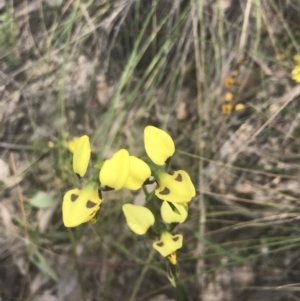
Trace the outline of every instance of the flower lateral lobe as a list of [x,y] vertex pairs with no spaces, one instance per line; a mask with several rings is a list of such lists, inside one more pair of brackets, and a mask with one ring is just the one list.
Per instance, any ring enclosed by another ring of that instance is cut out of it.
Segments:
[[195,195],[195,188],[189,176],[186,172],[182,170],[177,170],[179,171],[175,171],[173,175],[171,175],[165,172],[161,172],[157,173],[158,187],[155,191],[155,195],[162,200],[180,204],[189,202]]
[[75,173],[81,177],[83,177],[85,174],[87,170],[90,159],[91,153],[89,138],[87,135],[86,135],[79,137],[76,143],[74,148],[73,161],[73,169]]
[[155,220],[153,213],[147,208],[142,206],[139,206],[131,204],[124,204],[122,207],[123,212],[125,216],[128,227],[135,233],[139,235],[141,235],[145,234],[150,227],[154,224]]
[[171,262],[174,266],[177,262],[176,257],[176,250],[180,249],[182,246],[183,240],[183,236],[179,234],[173,235],[171,233],[167,232],[163,232],[160,237],[160,240],[153,243],[153,248],[159,252],[163,257],[168,257],[168,258]]
[[161,214],[163,221],[169,224],[174,223],[183,223],[186,219],[188,215],[187,206],[181,205],[182,204],[170,203],[166,201],[163,201],[161,208]]
[[116,190],[121,189],[125,184],[128,178],[129,174],[129,155],[128,150],[122,149],[117,152],[109,159],[105,161],[100,171],[99,176],[100,183],[108,187],[112,188]]
[[102,199],[99,198],[97,189],[94,189],[93,185],[87,185],[81,190],[77,189],[77,188],[70,190],[64,195],[62,207],[63,222],[66,227],[75,227],[92,219],[99,210],[102,202]]
[[131,190],[136,190],[140,188],[147,179],[151,176],[151,172],[150,168],[145,162],[138,158],[134,156],[130,156],[129,159],[129,175],[124,187]]
[[153,126],[147,126],[144,130],[144,143],[146,152],[149,157],[155,164],[160,165],[164,165],[168,159],[173,155],[175,151],[175,147],[173,139],[164,131]]

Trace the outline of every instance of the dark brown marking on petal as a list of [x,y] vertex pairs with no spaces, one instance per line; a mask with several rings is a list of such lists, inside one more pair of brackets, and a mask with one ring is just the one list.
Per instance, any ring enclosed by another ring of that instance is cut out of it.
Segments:
[[178,211],[174,204],[170,202],[167,202],[168,204],[171,208],[173,212],[174,212]]
[[161,247],[165,244],[163,242],[159,242],[156,244],[158,247]]
[[102,201],[102,192],[99,188],[98,191],[98,196]]
[[87,209],[88,208],[92,208],[96,206],[97,204],[89,200],[88,200],[86,204]]
[[182,182],[183,178],[182,180],[182,175],[180,174],[179,173],[175,179],[176,181],[181,182]]
[[169,190],[166,186],[163,191],[162,191],[158,193],[162,195],[166,195],[170,194],[170,188]]
[[111,191],[116,189],[113,188],[108,186],[104,186],[102,189],[102,191]]
[[72,202],[75,202],[77,200],[78,196],[78,195],[75,194],[71,194],[71,198],[70,198]]
[[175,242],[178,241],[179,237],[180,236],[175,236],[171,239]]

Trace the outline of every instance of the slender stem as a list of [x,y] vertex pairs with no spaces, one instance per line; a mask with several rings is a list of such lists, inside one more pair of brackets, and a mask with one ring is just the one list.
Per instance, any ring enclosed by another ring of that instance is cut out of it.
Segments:
[[78,274],[79,282],[81,290],[81,296],[83,301],[85,301],[87,300],[86,297],[84,285],[82,272],[79,264],[77,255],[76,250],[76,244],[77,244],[75,239],[73,231],[71,229],[67,229],[70,231],[68,231],[71,242],[72,248],[72,252],[74,257],[74,261]]
[[138,279],[136,280],[135,285],[132,292],[130,297],[129,297],[128,301],[134,301],[143,281],[148,270],[150,266],[150,264],[154,255],[154,251],[152,248],[151,251],[149,253],[148,257],[146,261],[146,263],[143,268]]

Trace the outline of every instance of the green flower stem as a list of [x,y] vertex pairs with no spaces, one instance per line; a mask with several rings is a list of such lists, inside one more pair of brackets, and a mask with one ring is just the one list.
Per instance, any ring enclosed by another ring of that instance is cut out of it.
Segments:
[[136,300],[136,296],[146,275],[147,272],[151,266],[151,261],[152,263],[153,257],[155,252],[153,248],[149,253],[148,257],[146,261],[146,263],[143,268],[138,279],[136,280],[135,285],[131,294],[128,300],[128,301],[132,301]]

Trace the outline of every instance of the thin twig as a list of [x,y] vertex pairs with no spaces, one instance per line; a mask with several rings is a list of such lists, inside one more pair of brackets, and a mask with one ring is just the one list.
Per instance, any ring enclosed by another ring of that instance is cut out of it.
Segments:
[[142,283],[148,270],[150,266],[150,264],[154,255],[154,249],[151,249],[151,250],[149,253],[148,257],[146,261],[146,263],[143,268],[138,279],[135,281],[135,285],[131,294],[128,300],[129,301],[134,301]]
[[8,149],[13,150],[27,150],[32,151],[33,149],[33,147],[28,145],[18,144],[9,143],[5,142],[0,142],[0,148]]

